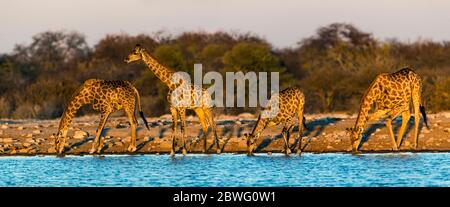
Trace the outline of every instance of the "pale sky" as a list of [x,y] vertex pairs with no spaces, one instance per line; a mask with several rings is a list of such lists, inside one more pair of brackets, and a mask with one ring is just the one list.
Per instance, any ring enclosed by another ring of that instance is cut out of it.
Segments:
[[0,53],[10,52],[16,43],[30,43],[33,35],[46,30],[58,30],[77,31],[86,35],[89,45],[93,46],[100,39],[109,33],[127,33],[131,35],[142,33],[151,34],[162,29],[176,35],[184,31],[203,31],[212,32],[220,30],[227,31],[252,32],[265,38],[276,47],[283,47],[294,46],[303,38],[313,35],[318,27],[335,22],[342,22],[351,23],[365,31],[373,33],[376,38],[383,40],[387,38],[397,38],[403,41],[414,41],[418,39],[450,40],[450,1],[446,0],[291,0],[0,0]]

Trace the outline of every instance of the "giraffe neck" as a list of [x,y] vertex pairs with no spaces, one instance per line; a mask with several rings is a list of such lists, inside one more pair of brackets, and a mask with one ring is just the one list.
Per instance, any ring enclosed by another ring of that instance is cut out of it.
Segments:
[[58,130],[58,134],[62,136],[62,137],[66,137],[69,129],[69,127],[79,108],[85,104],[80,101],[80,96],[81,95],[77,94],[71,98],[68,105],[66,107],[61,118]]
[[364,128],[366,123],[368,119],[368,115],[370,108],[370,107],[372,103],[370,100],[366,99],[365,98],[361,104],[359,112],[357,117],[356,122],[354,127],[355,129]]
[[176,72],[166,67],[160,63],[152,56],[147,52],[142,50],[141,55],[142,53],[142,59],[144,62],[148,67],[164,84],[168,86],[170,90],[174,90],[178,86],[172,82],[172,76]]
[[378,79],[376,79],[371,85],[364,95],[361,102],[360,108],[357,119],[355,125],[354,129],[364,128],[367,121],[368,121],[369,111],[371,109],[372,105],[379,96],[379,92],[376,91],[375,88],[379,87]]

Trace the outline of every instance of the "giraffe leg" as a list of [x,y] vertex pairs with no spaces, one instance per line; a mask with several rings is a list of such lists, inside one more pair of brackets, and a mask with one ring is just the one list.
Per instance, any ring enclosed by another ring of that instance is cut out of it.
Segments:
[[185,134],[186,120],[186,111],[183,107],[182,109],[178,109],[178,111],[181,121],[181,128],[182,144],[182,154],[185,155],[187,154],[185,138]]
[[100,121],[96,134],[96,136],[92,144],[91,151],[90,149],[89,153],[92,154],[97,151],[100,151],[98,150],[97,149],[97,145],[101,152],[101,150],[103,147],[104,146],[100,146],[101,136],[103,129],[109,116],[111,112],[107,111],[109,112],[103,112],[101,115]]
[[170,155],[173,156],[175,155],[175,142],[177,135],[177,130],[178,118],[178,114],[176,108],[172,107],[171,106],[170,111],[171,111],[173,124],[172,125],[172,145]]
[[216,151],[219,155],[221,152],[221,150],[217,133],[216,123],[215,122],[213,113],[211,109],[212,108],[204,108],[203,110],[210,126],[212,127],[212,129],[215,139],[216,149]]
[[302,143],[303,127],[303,108],[300,109],[298,113],[298,137],[297,152],[295,152],[299,155],[301,154],[302,150]]
[[205,114],[202,108],[198,108],[194,109],[195,112],[199,118],[200,123],[202,128],[202,138],[204,142],[204,147],[202,151],[204,153],[208,152],[207,151],[207,145],[206,138],[207,140],[206,133],[207,135],[208,124],[206,119]]
[[136,151],[136,147],[137,129],[137,120],[134,111],[135,111],[135,107],[133,106],[131,107],[125,110],[125,111],[128,117],[131,127],[131,140],[128,148],[128,152],[134,152]]
[[290,151],[292,151],[291,148],[290,141],[290,137],[293,130],[294,126],[292,123],[287,129],[287,146]]
[[397,136],[397,140],[396,142],[397,148],[400,148],[401,142],[407,126],[410,118],[410,111],[408,110],[403,112],[402,113],[402,123]]
[[290,154],[289,144],[288,141],[288,137],[287,139],[289,132],[288,134],[288,129],[285,125],[285,127],[283,127],[282,134],[285,144],[284,149],[285,154],[288,155]]
[[389,118],[387,119],[385,124],[388,130],[390,138],[391,138],[393,150],[396,151],[398,150],[395,140],[395,139],[392,126],[392,120],[393,119]]
[[412,98],[414,113],[414,135],[413,139],[414,141],[413,146],[415,150],[418,146],[418,134],[419,130],[420,112],[419,110],[420,106],[420,86],[416,86],[414,89],[413,87]]

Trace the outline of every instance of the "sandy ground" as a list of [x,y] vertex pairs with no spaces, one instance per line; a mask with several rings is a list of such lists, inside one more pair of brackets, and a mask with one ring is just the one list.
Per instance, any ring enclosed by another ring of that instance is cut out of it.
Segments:
[[[54,154],[54,139],[51,135],[57,131],[59,119],[53,120],[0,120],[0,155],[25,155]],[[353,126],[356,116],[344,114],[310,114],[306,116],[308,129],[303,132],[303,151],[320,153],[327,152],[351,152],[349,137],[346,135],[345,128]],[[430,129],[423,126],[420,131],[418,149],[412,149],[413,121],[411,117],[400,151],[450,151],[450,112],[443,112],[436,114],[428,114]],[[231,116],[221,115],[217,117],[218,131],[223,152],[232,153],[246,153],[246,141],[242,135],[251,131],[256,121],[256,117],[251,114],[242,114],[238,116]],[[171,118],[169,114],[159,117],[149,117],[150,130],[145,129],[141,119],[139,123],[136,154],[151,153],[170,153],[171,141]],[[66,154],[87,154],[91,146],[98,123],[99,116],[83,116],[75,119],[70,129],[66,147]],[[103,154],[127,154],[126,150],[131,138],[131,133],[128,121],[125,117],[118,116],[109,118],[104,131],[104,143]],[[391,143],[384,122],[381,120],[377,122],[371,122],[367,125],[365,135],[360,146],[361,152],[392,152]],[[266,153],[281,152],[284,142],[281,135],[282,126],[265,129],[258,143],[257,152]],[[200,153],[203,147],[203,143],[199,137],[201,137],[201,128],[197,118],[189,115],[186,133],[187,137],[187,146],[189,153]],[[293,147],[297,145],[297,126],[290,140]],[[401,118],[394,120],[394,131],[396,134],[401,122]],[[208,132],[208,148],[212,143],[212,134]],[[215,148],[210,148],[210,153],[215,153]],[[82,136],[83,132],[87,132],[89,136]],[[182,142],[178,142],[179,147]]]

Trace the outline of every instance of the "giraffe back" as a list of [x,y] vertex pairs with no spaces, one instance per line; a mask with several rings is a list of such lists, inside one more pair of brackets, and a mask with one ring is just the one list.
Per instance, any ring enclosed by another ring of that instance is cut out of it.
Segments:
[[83,85],[82,91],[84,96],[81,98],[85,98],[88,103],[92,104],[94,110],[101,111],[109,110],[114,111],[119,110],[125,107],[134,107],[135,103],[136,89],[130,82],[117,80],[112,81],[108,80],[91,79],[86,81]]
[[408,68],[403,69],[393,73],[380,75],[378,79],[379,83],[378,88],[380,92],[379,97],[375,102],[378,109],[392,109],[402,107],[409,107],[413,91],[420,91],[421,85],[421,79],[412,69]]

